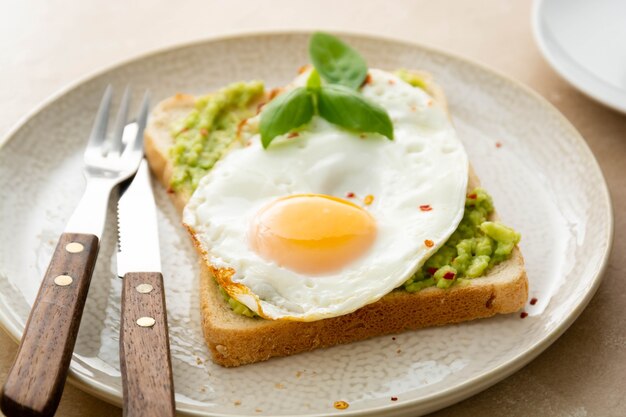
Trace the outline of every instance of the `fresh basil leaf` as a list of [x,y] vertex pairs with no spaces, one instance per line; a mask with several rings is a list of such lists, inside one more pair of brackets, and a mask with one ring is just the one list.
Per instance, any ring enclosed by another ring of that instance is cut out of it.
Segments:
[[260,129],[262,145],[266,149],[275,137],[286,133],[310,121],[314,113],[313,101],[311,93],[305,87],[299,87],[278,96],[266,105],[261,114]]
[[313,69],[311,72],[307,81],[307,89],[314,91],[318,91],[321,86],[321,81],[320,76],[316,69]]
[[379,133],[393,141],[393,125],[389,116],[384,108],[377,104],[367,99],[357,92],[344,86],[336,85],[322,86],[318,94],[318,111],[320,116],[332,123],[348,129],[363,132],[370,132]]
[[309,51],[311,59],[315,67],[323,79],[330,83],[343,85],[352,88],[356,90],[361,86],[367,75],[367,66],[365,61],[358,52],[337,38],[329,34],[321,32],[317,32],[312,35],[309,46]]

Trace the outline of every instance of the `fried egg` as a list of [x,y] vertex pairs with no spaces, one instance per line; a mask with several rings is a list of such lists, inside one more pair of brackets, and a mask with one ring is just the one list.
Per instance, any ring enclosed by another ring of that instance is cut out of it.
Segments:
[[[452,234],[462,218],[468,177],[468,157],[444,109],[422,90],[411,86],[389,72],[371,69],[362,94],[386,109],[394,125],[394,141],[380,135],[349,132],[316,116],[304,130],[277,138],[267,150],[263,150],[259,134],[252,136],[246,145],[231,151],[203,178],[184,210],[183,221],[194,236],[218,282],[227,293],[263,318],[310,321],[347,314],[378,300],[406,281]],[[293,85],[304,85],[307,73],[297,78]]]

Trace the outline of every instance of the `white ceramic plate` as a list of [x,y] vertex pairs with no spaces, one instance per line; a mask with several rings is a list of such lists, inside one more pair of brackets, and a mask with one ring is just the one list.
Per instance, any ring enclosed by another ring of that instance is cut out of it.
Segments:
[[[393,69],[401,67],[426,69],[434,74],[447,93],[454,120],[474,165],[506,222],[522,232],[531,295],[539,301],[526,307],[529,316],[523,319],[517,314],[384,337],[228,370],[212,364],[201,334],[197,292],[198,278],[195,253],[164,190],[156,187],[178,411],[199,415],[381,415],[414,415],[438,409],[478,392],[519,369],[553,342],[577,317],[598,287],[612,239],[612,215],[608,192],[599,167],[583,139],[555,109],[532,91],[475,63],[417,45],[369,37],[345,35],[345,39],[361,51],[372,67]],[[145,56],[105,71],[56,95],[12,131],[0,152],[0,185],[3,200],[0,221],[0,321],[12,336],[19,339],[52,249],[83,189],[81,165],[83,147],[102,91],[108,82],[120,87],[130,82],[137,90],[150,88],[156,101],[178,92],[204,93],[240,79],[263,79],[271,86],[282,85],[294,76],[298,67],[307,62],[307,33],[284,33],[241,36],[197,43]],[[104,236],[71,367],[71,380],[85,390],[114,403],[122,403],[118,353],[120,282],[111,271],[116,236],[111,222]],[[346,400],[351,406],[342,412],[332,407],[335,400]]]
[[616,110],[626,113],[626,2],[622,0],[536,0],[534,5],[533,20],[533,28],[535,37],[543,54],[554,69],[571,84],[592,98]]

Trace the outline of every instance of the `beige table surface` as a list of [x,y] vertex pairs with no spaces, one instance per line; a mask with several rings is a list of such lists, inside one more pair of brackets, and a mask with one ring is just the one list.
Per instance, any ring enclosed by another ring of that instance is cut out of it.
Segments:
[[[561,80],[542,58],[533,40],[530,25],[531,2],[527,0],[409,0],[403,1],[279,0],[217,1],[183,0],[179,1],[151,0],[127,1],[103,0],[64,1],[58,0],[1,0],[0,5],[0,136],[38,103],[65,85],[96,70],[150,50],[191,40],[254,30],[298,28],[356,31],[415,41],[453,52],[486,64],[530,86],[552,102],[582,133],[599,161],[612,194],[616,219],[616,237],[610,262],[602,286],[583,314],[556,343],[525,368],[491,388],[465,401],[434,414],[438,416],[560,416],[583,417],[626,416],[626,308],[626,240],[622,238],[626,226],[626,117],[591,101]],[[68,385],[60,405],[58,416],[121,416],[121,410]],[[16,345],[0,331],[0,382],[4,379],[16,351]]]

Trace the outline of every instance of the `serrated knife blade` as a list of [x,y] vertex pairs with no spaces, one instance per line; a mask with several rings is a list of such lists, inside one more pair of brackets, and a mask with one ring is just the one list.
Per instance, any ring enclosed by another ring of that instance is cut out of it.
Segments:
[[143,159],[134,178],[128,188],[119,199],[117,208],[118,230],[117,275],[122,279],[128,272],[162,272],[161,267],[158,232],[157,213],[147,161]]

